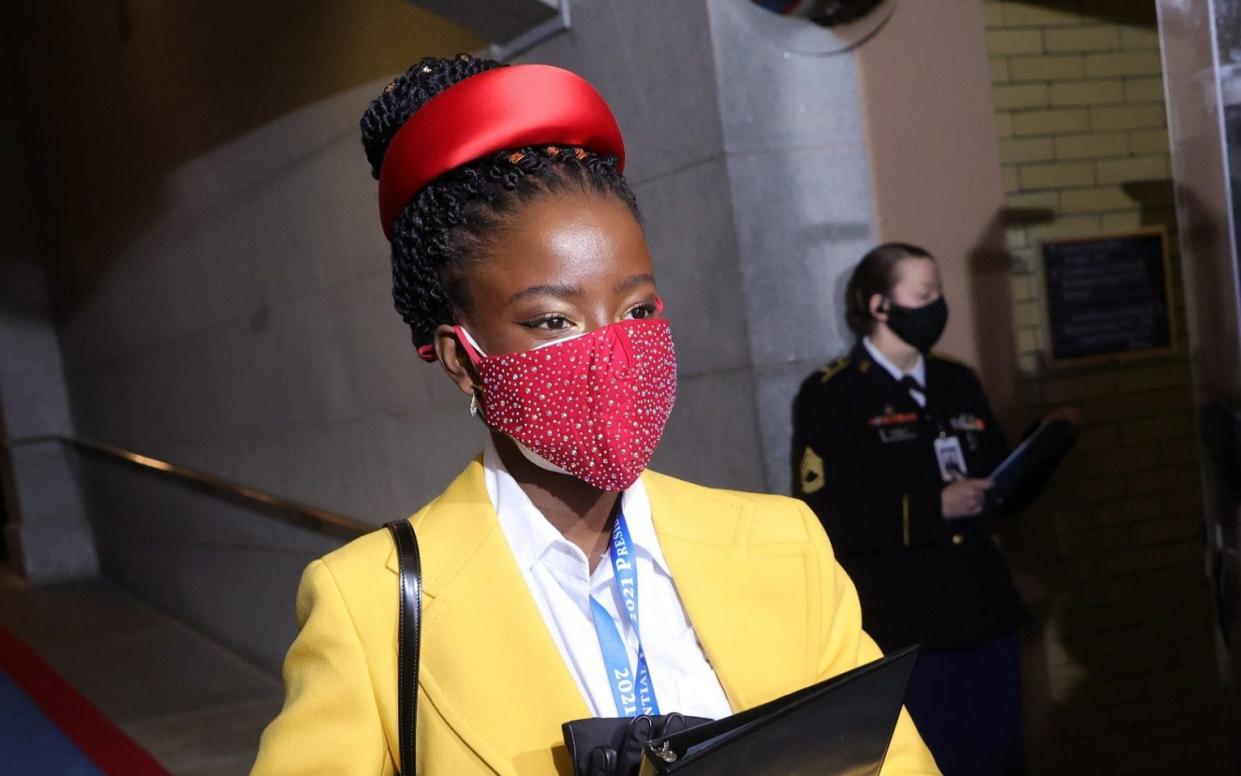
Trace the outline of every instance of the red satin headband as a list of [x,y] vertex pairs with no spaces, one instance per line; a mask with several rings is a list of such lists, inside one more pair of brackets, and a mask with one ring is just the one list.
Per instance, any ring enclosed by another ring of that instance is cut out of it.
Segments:
[[516,65],[482,72],[449,87],[419,108],[397,132],[385,154],[379,181],[380,218],[385,235],[391,240],[397,218],[419,190],[444,173],[494,152],[534,145],[558,145],[577,146],[618,157],[618,166],[624,170],[624,144],[619,128],[606,102],[588,82],[570,71],[545,65]]

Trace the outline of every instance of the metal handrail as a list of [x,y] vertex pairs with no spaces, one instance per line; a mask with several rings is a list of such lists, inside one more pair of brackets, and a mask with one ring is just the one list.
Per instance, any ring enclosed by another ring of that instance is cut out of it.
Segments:
[[64,435],[40,435],[0,441],[0,447],[9,449],[37,444],[54,443],[64,444],[82,451],[129,464],[147,472],[152,472],[222,497],[256,507],[284,519],[290,519],[318,530],[347,538],[353,538],[372,531],[378,527],[356,519],[300,503],[199,470],[173,463],[97,441]]

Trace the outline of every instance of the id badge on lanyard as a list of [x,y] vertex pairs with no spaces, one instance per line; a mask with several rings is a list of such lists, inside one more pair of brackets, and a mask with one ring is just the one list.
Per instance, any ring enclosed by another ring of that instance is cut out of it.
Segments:
[[934,449],[943,482],[952,482],[966,477],[968,472],[962,447],[959,438],[955,436],[940,436],[934,440]]
[[638,582],[635,553],[623,512],[617,516],[609,549],[609,553],[616,583],[622,605],[621,618],[627,617],[637,640],[637,665],[631,665],[624,640],[607,610],[591,595],[590,602],[592,614],[618,716],[656,715],[660,713],[641,640],[638,611]]

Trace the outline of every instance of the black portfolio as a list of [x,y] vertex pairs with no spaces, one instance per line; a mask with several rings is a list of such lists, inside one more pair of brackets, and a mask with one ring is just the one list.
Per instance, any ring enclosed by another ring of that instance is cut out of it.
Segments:
[[670,775],[733,774],[740,776],[789,776],[793,774],[815,774],[819,776],[872,776],[880,771],[893,733],[918,649],[912,647],[744,712],[648,741],[641,769],[642,776]]
[[1073,442],[1073,426],[1065,420],[1051,420],[1043,423],[1009,454],[989,476],[994,484],[986,493],[984,513],[991,513],[1005,506],[1018,494],[1032,484],[1041,485],[1047,478]]

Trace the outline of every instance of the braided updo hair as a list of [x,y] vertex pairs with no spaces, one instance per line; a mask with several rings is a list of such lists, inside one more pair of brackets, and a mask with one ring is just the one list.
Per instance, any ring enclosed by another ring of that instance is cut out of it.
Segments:
[[[400,213],[392,233],[393,296],[396,309],[410,329],[415,347],[430,346],[438,325],[457,323],[459,315],[471,309],[463,271],[471,262],[483,260],[508,220],[514,217],[522,205],[542,196],[565,193],[587,193],[618,198],[639,218],[635,197],[618,169],[618,158],[570,146],[530,146],[499,151],[450,171],[421,189]],[[469,77],[504,65],[465,54],[450,59],[424,58],[388,85],[361,117],[362,142],[374,177],[378,180],[388,146],[404,122],[435,95]]]

